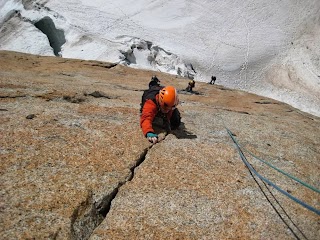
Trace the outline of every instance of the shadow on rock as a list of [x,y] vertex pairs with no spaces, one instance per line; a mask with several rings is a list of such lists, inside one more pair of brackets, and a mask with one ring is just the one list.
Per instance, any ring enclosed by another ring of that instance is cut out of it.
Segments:
[[[178,129],[172,130],[170,133],[174,135],[179,139],[193,139],[197,138],[197,136],[191,132],[186,129],[184,124],[182,121]],[[156,133],[158,133],[158,134],[165,131],[164,126],[163,128],[162,120],[156,117],[153,123],[153,127]]]
[[197,91],[193,91],[189,92],[191,91],[182,90],[178,90],[179,95],[180,94],[191,95],[205,95],[202,93]]
[[179,139],[193,139],[197,138],[197,135],[194,134],[186,129],[184,124],[182,121],[181,124],[178,129],[172,131],[171,133],[177,137]]

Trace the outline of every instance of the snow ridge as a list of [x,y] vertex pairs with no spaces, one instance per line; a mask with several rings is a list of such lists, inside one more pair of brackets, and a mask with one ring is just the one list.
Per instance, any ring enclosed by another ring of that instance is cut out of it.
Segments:
[[[172,0],[168,1],[126,0],[95,0],[89,1],[67,0],[62,3],[58,0],[8,0],[0,2],[0,49],[44,55],[119,63],[133,67],[171,73],[204,82],[209,82],[212,75],[217,77],[217,83],[227,87],[239,89],[280,100],[309,113],[320,116],[320,44],[320,0],[307,0],[303,2],[293,2],[289,0],[249,0],[244,2],[239,0],[213,1],[200,2],[193,0]],[[41,21],[45,21],[48,29],[51,24],[50,30],[45,34],[35,26]],[[52,35],[60,35],[53,41]]]

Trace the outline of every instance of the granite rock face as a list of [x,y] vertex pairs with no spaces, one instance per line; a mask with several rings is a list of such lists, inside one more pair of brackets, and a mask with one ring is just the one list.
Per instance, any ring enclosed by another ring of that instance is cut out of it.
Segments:
[[296,239],[320,239],[320,219],[318,215],[293,201],[249,172],[227,130],[228,128],[240,145],[246,158],[258,173],[278,186],[286,192],[315,208],[320,210],[320,195],[259,161],[255,156],[315,187],[320,189],[320,150],[320,119],[277,101],[244,92],[227,89],[222,86],[196,82],[195,94],[180,91],[180,109],[182,117],[182,126],[170,134],[161,142],[152,146],[144,137],[139,126],[139,114],[141,95],[155,73],[164,85],[172,85],[181,91],[187,86],[187,79],[149,71],[140,71],[109,63],[38,56],[0,51],[0,154],[1,158],[0,195],[0,239]]

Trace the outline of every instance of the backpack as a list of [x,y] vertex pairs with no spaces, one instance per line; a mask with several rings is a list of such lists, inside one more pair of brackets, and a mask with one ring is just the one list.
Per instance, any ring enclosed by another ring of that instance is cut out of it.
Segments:
[[150,99],[156,104],[157,104],[156,100],[156,96],[162,88],[164,88],[163,86],[159,86],[155,85],[156,86],[151,86],[149,89],[145,90],[144,91],[140,105],[140,112],[141,114],[144,105],[146,101],[146,100]]

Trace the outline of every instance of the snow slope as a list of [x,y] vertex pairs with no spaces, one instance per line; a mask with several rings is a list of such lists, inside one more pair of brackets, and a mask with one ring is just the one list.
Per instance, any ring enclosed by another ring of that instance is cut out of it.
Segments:
[[[60,44],[59,53],[62,57],[99,60],[117,62],[138,68],[152,69],[193,78],[199,81],[208,81],[213,74],[217,77],[217,83],[228,87],[240,89],[281,100],[310,113],[320,116],[320,66],[319,62],[320,18],[320,0],[300,0],[227,0],[223,1],[213,0],[203,1],[187,0],[113,0],[64,0],[40,0],[36,1],[24,0],[0,0],[0,49],[12,50],[44,55],[53,55],[52,42]],[[50,18],[51,24],[46,21],[41,22],[54,36],[57,31],[63,30],[64,38],[50,40],[34,25],[45,17]]]

